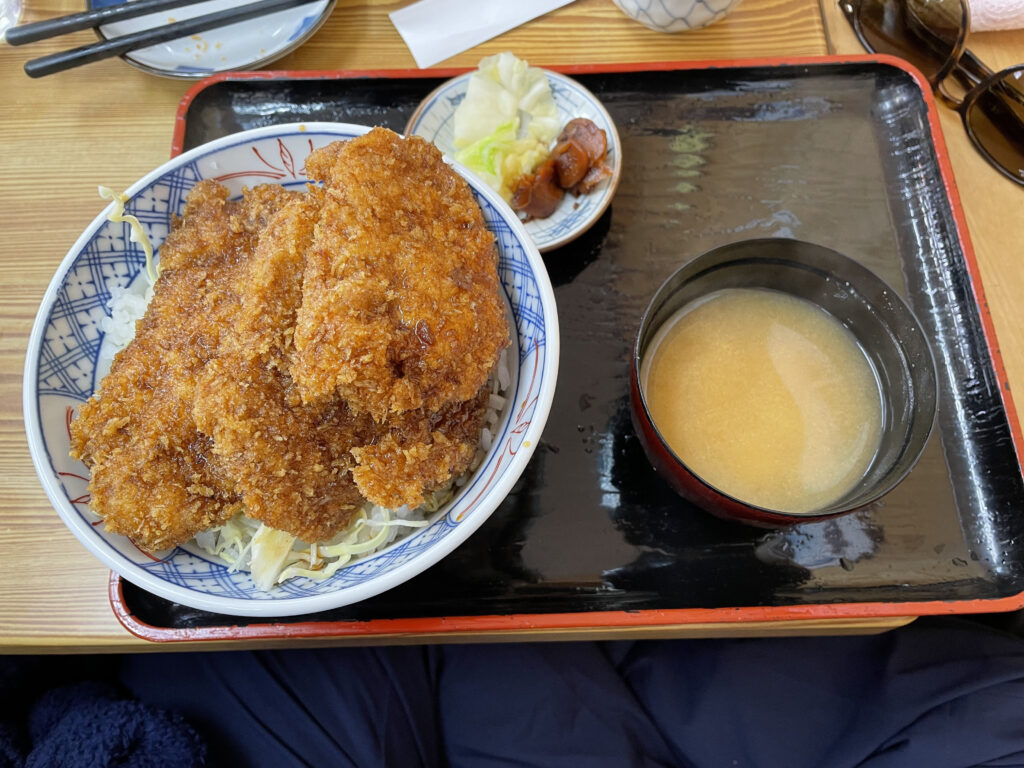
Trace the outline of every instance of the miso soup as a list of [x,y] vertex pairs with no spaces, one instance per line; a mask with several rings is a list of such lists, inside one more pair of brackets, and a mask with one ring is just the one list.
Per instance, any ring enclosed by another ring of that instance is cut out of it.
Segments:
[[653,422],[674,453],[696,474],[715,488],[744,502],[769,509],[793,513],[809,513],[827,506],[847,493],[864,474],[879,446],[882,423],[882,403],[876,372],[852,333],[835,318],[809,301],[773,290],[744,288],[721,290],[682,308],[659,328],[641,363],[641,384]]

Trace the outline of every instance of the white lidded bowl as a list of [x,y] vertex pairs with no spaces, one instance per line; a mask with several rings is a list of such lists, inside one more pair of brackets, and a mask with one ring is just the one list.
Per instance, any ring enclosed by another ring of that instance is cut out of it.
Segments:
[[[484,460],[450,502],[431,516],[429,526],[411,532],[385,549],[351,562],[325,581],[297,577],[266,592],[256,587],[247,572],[233,571],[225,564],[189,544],[155,556],[142,551],[125,537],[108,532],[88,506],[88,469],[69,457],[69,424],[74,410],[92,395],[103,372],[97,366],[104,335],[101,325],[111,293],[141,278],[146,263],[142,247],[129,239],[129,225],[109,222],[110,206],[87,227],[60,264],[44,296],[30,336],[24,374],[23,407],[30,452],[42,485],[63,522],[94,555],[125,579],[161,597],[194,608],[225,614],[259,617],[295,615],[327,610],[363,600],[404,582],[439,561],[473,533],[499,505],[523,471],[538,442],[552,402],[558,365],[559,337],[554,295],[540,255],[513,211],[477,177],[452,162],[474,192],[488,228],[494,233],[499,255],[499,275],[515,326],[508,357],[512,380],[506,392],[508,400]],[[338,123],[306,123],[264,127],[227,136],[190,150],[157,168],[129,188],[126,211],[138,217],[155,248],[168,234],[172,215],[181,215],[188,191],[201,179],[218,179],[239,197],[243,188],[271,182],[294,188],[305,187],[304,159],[313,149],[368,132],[368,127]]]

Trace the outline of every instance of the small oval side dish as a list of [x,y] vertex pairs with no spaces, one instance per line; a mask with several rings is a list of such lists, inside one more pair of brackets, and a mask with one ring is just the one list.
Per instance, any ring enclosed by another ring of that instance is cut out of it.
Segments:
[[[606,160],[613,174],[588,193],[579,196],[569,193],[564,195],[554,213],[545,218],[532,218],[524,223],[525,229],[541,253],[547,253],[571,242],[586,232],[602,215],[611,203],[619,184],[622,171],[622,143],[613,119],[597,97],[577,81],[560,73],[544,70],[557,108],[559,121],[563,125],[576,118],[587,118],[604,132],[607,142]],[[406,135],[418,135],[434,143],[442,152],[451,157],[456,155],[454,121],[455,111],[466,96],[469,80],[473,73],[469,72],[442,83],[422,101],[408,121],[405,130]]]

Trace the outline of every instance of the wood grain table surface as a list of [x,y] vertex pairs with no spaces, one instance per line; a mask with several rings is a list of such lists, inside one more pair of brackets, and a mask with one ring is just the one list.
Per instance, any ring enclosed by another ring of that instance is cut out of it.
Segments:
[[[93,41],[91,31],[17,48],[0,43],[0,75],[3,116],[0,120],[0,282],[0,653],[168,650],[130,635],[115,619],[107,598],[108,572],[63,526],[37,480],[28,452],[22,417],[22,377],[26,344],[41,295],[69,247],[105,204],[95,195],[98,183],[122,190],[168,158],[177,107],[191,82],[153,77],[115,58],[33,81],[21,72],[26,60]],[[471,68],[485,55],[508,49],[535,65],[731,59],[863,52],[830,0],[746,0],[730,17],[704,30],[671,36],[651,31],[623,16],[610,0],[580,0],[439,64]],[[943,128],[1010,382],[1024,388],[1024,332],[1019,297],[1024,295],[1024,191],[989,168],[967,141],[955,114],[943,114]],[[328,21],[304,46],[272,65],[275,70],[350,70],[415,67],[415,62],[387,16],[408,2],[340,0]],[[695,625],[569,633],[518,633],[514,636],[545,639],[587,636],[721,636],[879,631],[908,622],[914,617]],[[971,49],[996,68],[1024,61],[1024,31],[972,35]],[[22,23],[82,10],[82,0],[26,0]],[[410,636],[376,639],[391,642],[510,639],[512,635],[476,637],[469,633],[447,638]],[[203,647],[233,647],[229,641]]]

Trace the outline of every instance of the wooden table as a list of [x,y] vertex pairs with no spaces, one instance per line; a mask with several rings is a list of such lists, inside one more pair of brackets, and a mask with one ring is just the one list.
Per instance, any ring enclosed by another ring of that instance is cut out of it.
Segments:
[[[131,636],[114,618],[107,599],[108,571],[71,536],[50,506],[32,468],[23,428],[21,388],[25,348],[38,303],[57,265],[82,230],[104,206],[95,193],[98,183],[122,190],[168,157],[177,104],[191,83],[153,77],[114,59],[34,81],[20,71],[25,60],[94,40],[90,32],[15,49],[0,43],[4,111],[0,132],[4,160],[0,167],[0,528],[0,653],[167,650]],[[609,0],[580,0],[441,64],[472,67],[482,56],[508,49],[536,65],[817,55],[863,52],[831,0],[749,0],[724,21],[698,32],[670,36],[652,32],[623,16]],[[1016,298],[1024,294],[1024,239],[1023,190],[990,169],[969,144],[954,114],[946,113],[942,123],[1010,381],[1024,384],[1024,330]],[[386,15],[406,2],[379,0],[340,0],[329,21],[304,47],[274,64],[274,68],[323,70],[415,67],[414,61]],[[879,631],[911,621],[913,616],[853,621],[826,620],[658,627],[646,636],[764,635]],[[973,36],[970,47],[996,69],[1024,60],[1024,31]],[[79,10],[82,0],[26,0],[25,23]],[[387,640],[415,643],[423,636],[406,636]]]

